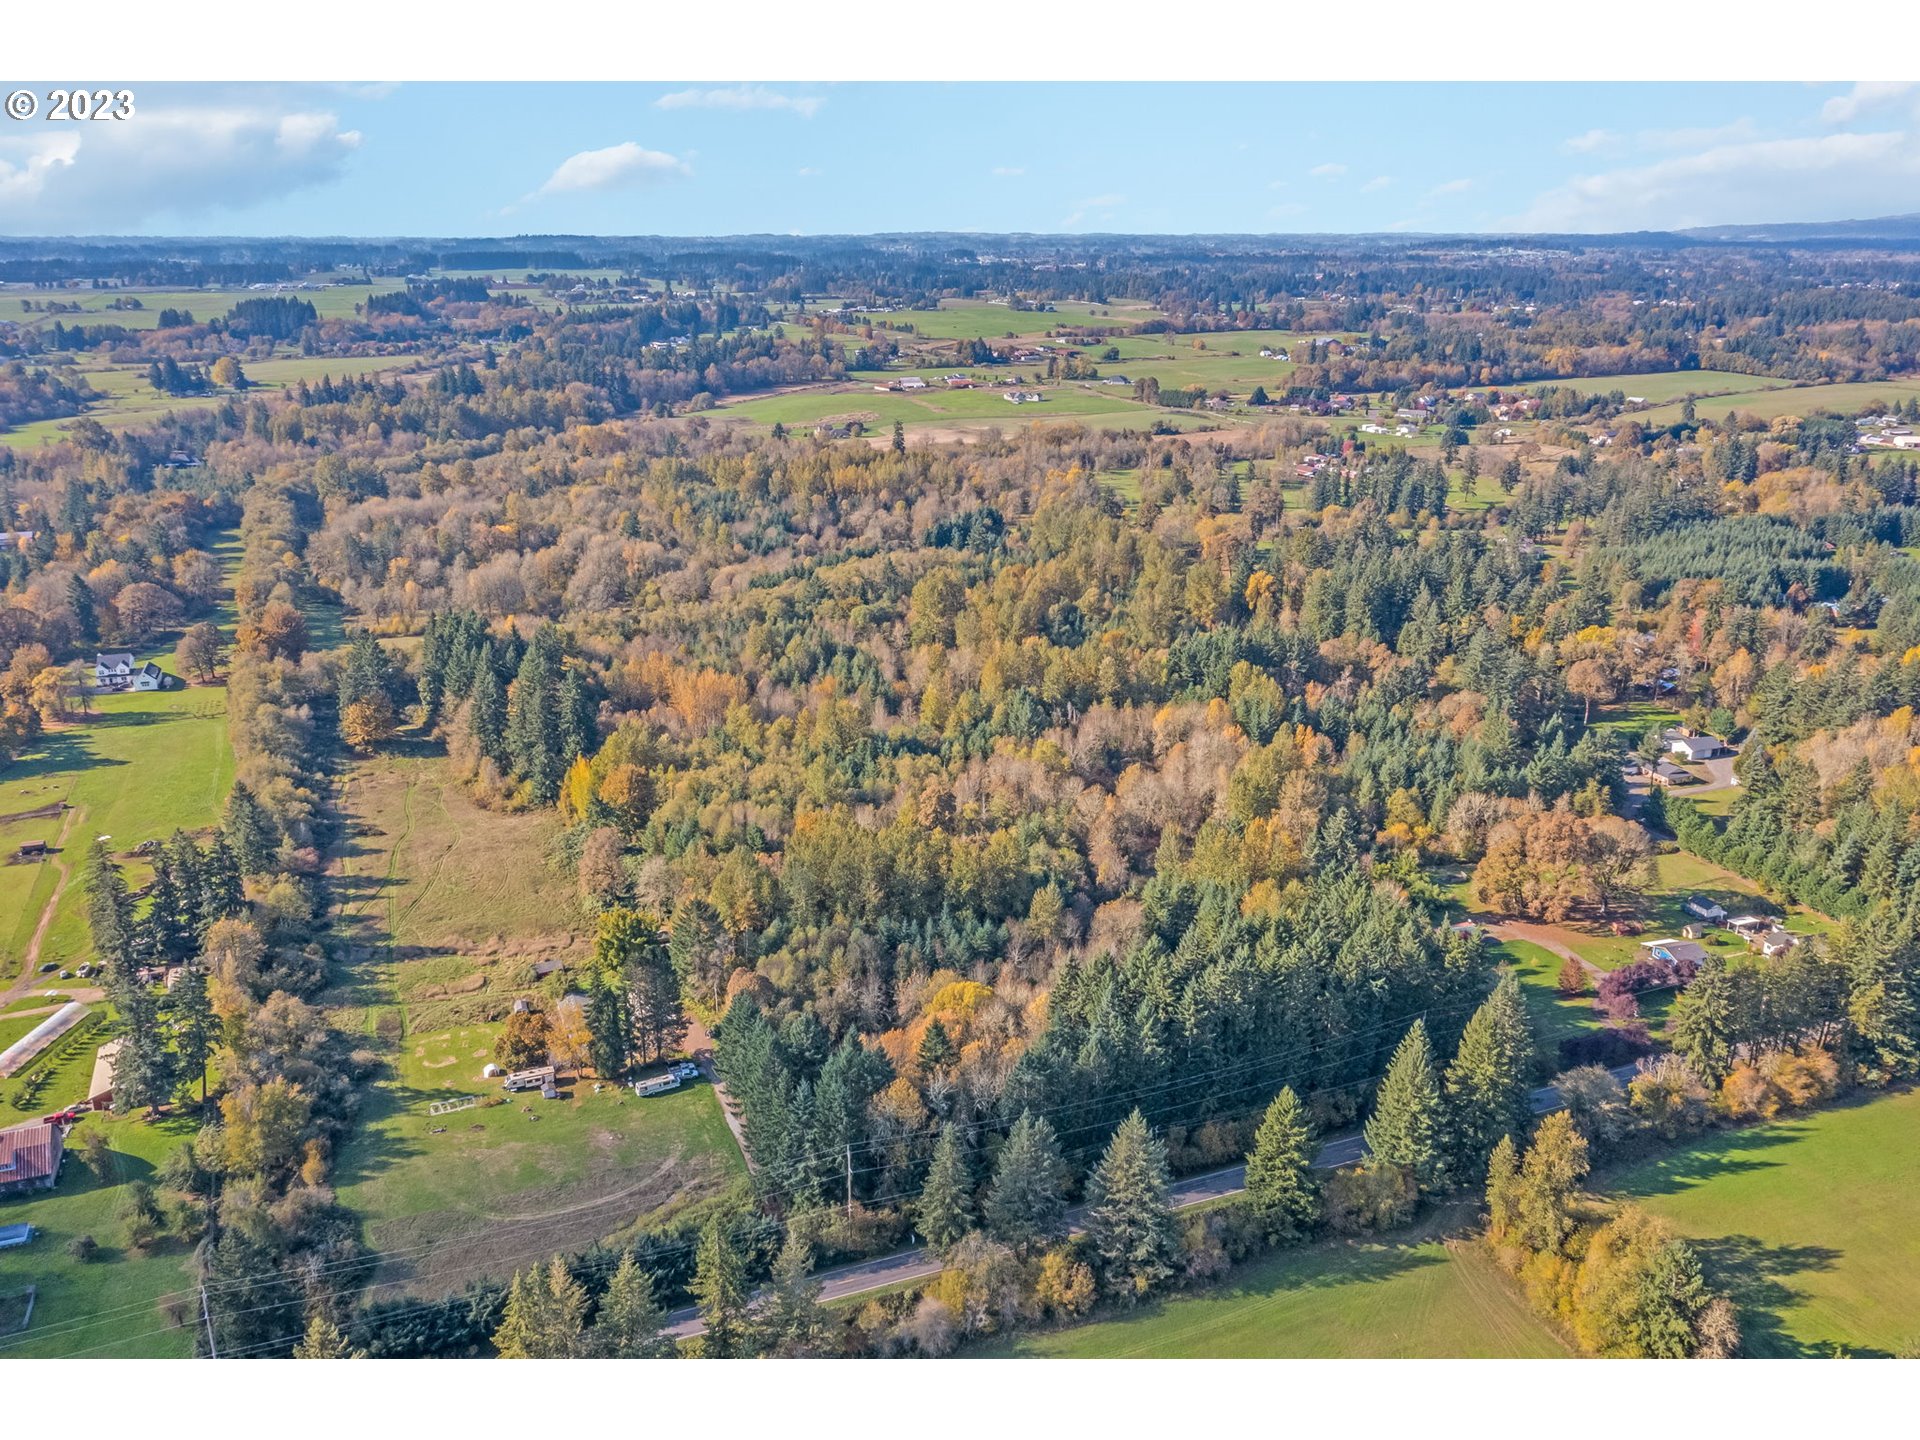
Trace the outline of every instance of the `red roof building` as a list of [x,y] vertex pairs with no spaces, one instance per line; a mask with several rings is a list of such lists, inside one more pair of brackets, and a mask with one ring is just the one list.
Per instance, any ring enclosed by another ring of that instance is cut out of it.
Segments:
[[52,1189],[57,1181],[64,1150],[64,1128],[42,1121],[36,1122],[0,1131],[0,1195],[16,1194],[38,1189]]

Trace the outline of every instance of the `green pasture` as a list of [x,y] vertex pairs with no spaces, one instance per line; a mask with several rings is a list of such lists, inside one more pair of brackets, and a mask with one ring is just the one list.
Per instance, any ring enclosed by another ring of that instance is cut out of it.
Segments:
[[861,420],[869,431],[899,421],[910,426],[997,423],[1011,426],[1050,419],[1127,414],[1141,427],[1151,424],[1160,412],[1140,405],[1114,391],[1103,393],[1074,384],[1050,384],[1038,388],[1047,398],[1038,404],[1014,405],[1002,398],[1004,386],[952,392],[936,386],[921,392],[877,392],[869,385],[863,389],[808,390],[725,405],[713,413],[758,424],[782,423],[790,428]]
[[1541,946],[1520,939],[1507,939],[1492,948],[1521,982],[1521,991],[1534,1030],[1539,1077],[1544,1082],[1558,1069],[1557,1058],[1560,1042],[1599,1029],[1590,994],[1564,998],[1558,988],[1558,979],[1564,963],[1561,957]]
[[1430,1230],[1426,1236],[1394,1240],[1331,1240],[1269,1256],[1242,1266],[1216,1286],[1147,1304],[1134,1312],[1049,1332],[1024,1335],[979,1352],[1000,1357],[1099,1358],[1564,1358],[1568,1351],[1484,1252],[1469,1242],[1446,1241]]
[[[1730,412],[1768,421],[1787,415],[1805,417],[1822,410],[1838,414],[1855,414],[1920,397],[1920,382],[1912,379],[1767,388],[1767,382],[1752,384],[1737,392],[1695,403],[1698,418],[1718,420]],[[1628,417],[1650,427],[1673,425],[1683,419],[1683,403],[1668,403]]]
[[1693,1239],[1712,1283],[1728,1290],[1740,1310],[1744,1354],[1765,1357],[1911,1353],[1920,1335],[1920,1227],[1914,1223],[1914,1195],[1920,1191],[1920,1092],[1907,1091],[1751,1128],[1719,1133],[1603,1177],[1606,1192],[1633,1197]]
[[1087,305],[1075,303],[1059,303],[1054,311],[1020,310],[983,301],[943,301],[937,310],[902,310],[871,316],[877,334],[898,333],[882,327],[911,325],[916,336],[926,339],[1000,339],[1010,335],[1021,338],[1042,336],[1053,329],[1088,327],[1126,329],[1159,316],[1158,310],[1140,304]]
[[[346,284],[305,291],[253,291],[244,288],[67,290],[28,290],[11,286],[0,293],[0,319],[49,328],[56,320],[66,325],[118,325],[131,330],[156,328],[163,308],[189,312],[199,324],[226,315],[242,300],[280,295],[310,301],[321,318],[347,318],[373,294],[388,293],[405,287],[396,280],[384,280],[372,284]],[[37,307],[51,302],[80,305],[81,313],[48,314]],[[137,310],[117,310],[108,307],[116,299],[137,299],[143,307]],[[25,310],[25,301],[35,302],[36,310]]]
[[[210,826],[216,821],[235,772],[223,689],[195,687],[182,690],[91,697],[93,713],[43,736],[0,776],[0,816],[35,810],[64,800],[73,808],[58,816],[0,823],[0,843],[9,853],[24,841],[42,840],[56,847],[56,854],[35,863],[0,865],[0,974],[17,975],[49,899],[55,907],[39,953],[39,961],[74,965],[89,957],[80,880],[86,849],[96,835],[107,835],[115,852],[127,851],[142,841]],[[145,884],[144,866],[128,866],[129,885]]]
[[1495,387],[1504,393],[1516,390],[1551,386],[1583,394],[1607,394],[1615,391],[1653,403],[1681,400],[1688,395],[1698,396],[1704,409],[1706,397],[1736,395],[1792,386],[1789,380],[1702,369],[1545,379]]
[[[0,1201],[0,1225],[31,1223],[41,1232],[26,1248],[0,1252],[0,1294],[32,1284],[38,1291],[30,1329],[0,1338],[0,1360],[12,1357],[180,1358],[193,1353],[192,1324],[196,1316],[189,1245],[170,1239],[137,1253],[124,1245],[125,1225],[117,1213],[125,1184],[137,1179],[151,1180],[160,1161],[192,1136],[196,1124],[183,1116],[158,1121],[91,1113],[80,1124],[108,1135],[114,1158],[108,1179],[101,1181],[70,1151],[55,1191]],[[91,1261],[69,1255],[69,1243],[89,1234],[99,1247]]]

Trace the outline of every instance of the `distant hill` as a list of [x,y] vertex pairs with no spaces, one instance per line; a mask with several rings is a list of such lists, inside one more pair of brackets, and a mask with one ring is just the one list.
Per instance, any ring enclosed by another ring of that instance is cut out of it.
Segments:
[[1708,226],[1678,232],[1691,238],[1738,243],[1824,243],[1852,241],[1893,242],[1920,242],[1920,213],[1876,218],[1810,223]]

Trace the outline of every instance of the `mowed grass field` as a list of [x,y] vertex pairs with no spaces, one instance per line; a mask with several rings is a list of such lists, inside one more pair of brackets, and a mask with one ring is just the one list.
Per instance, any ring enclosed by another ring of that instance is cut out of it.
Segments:
[[[1717,420],[1732,412],[1768,421],[1786,415],[1805,417],[1821,410],[1842,414],[1852,414],[1920,397],[1920,379],[1766,388],[1765,381],[1749,385],[1738,391],[1696,403],[1696,414]],[[1645,425],[1657,427],[1675,424],[1683,418],[1684,401],[1658,406],[1628,417]]]
[[[38,959],[72,965],[88,957],[81,879],[86,849],[97,835],[108,835],[116,853],[180,829],[195,830],[214,824],[235,774],[223,688],[194,687],[181,690],[92,697],[94,714],[46,734],[0,776],[0,816],[21,814],[65,801],[74,808],[51,817],[0,822],[0,845],[9,856],[24,841],[46,841],[58,852],[34,864],[0,864],[0,974],[10,980],[19,974],[51,900],[54,909],[44,928]],[[146,866],[128,862],[128,883],[136,888],[146,882]]]
[[1153,1303],[1132,1314],[1016,1339],[981,1353],[1004,1357],[1105,1358],[1564,1358],[1569,1352],[1542,1320],[1535,1316],[1489,1256],[1473,1245],[1428,1234],[1397,1242],[1376,1240],[1329,1241],[1253,1261],[1213,1288]]
[[[254,291],[243,288],[175,289],[69,289],[46,291],[11,286],[0,291],[0,319],[47,328],[57,321],[66,325],[118,325],[130,330],[156,328],[162,309],[185,310],[201,323],[229,314],[235,304],[246,299],[278,295],[310,301],[321,318],[349,316],[372,295],[404,289],[404,283],[389,278],[370,285],[355,283],[301,291]],[[47,314],[41,307],[50,302],[82,307],[80,313]],[[137,299],[143,307],[135,311],[108,308],[113,300]],[[29,312],[24,306],[30,300],[37,307]]]
[[428,1106],[444,1097],[500,1095],[499,1082],[482,1077],[510,999],[532,984],[537,962],[583,958],[593,933],[569,879],[544,864],[551,819],[481,813],[434,753],[378,756],[355,765],[342,800],[351,829],[337,885],[342,897],[341,931],[355,946],[349,972],[333,996],[340,1024],[361,1028],[387,1061],[387,1073],[368,1094],[361,1124],[339,1158],[334,1177],[342,1202],[363,1216],[365,1243],[386,1254],[370,1297],[442,1292],[568,1250],[715,1198],[746,1174],[714,1093],[704,1082],[644,1102],[618,1087],[569,1080],[556,1101],[519,1095],[507,1104],[432,1117]]
[[1915,1223],[1915,1196],[1920,1193],[1920,1092],[1909,1091],[1768,1125],[1710,1136],[1685,1149],[1603,1177],[1606,1192],[1632,1196],[1694,1240],[1712,1282],[1729,1290],[1740,1310],[1745,1354],[1765,1357],[1830,1355],[1837,1346],[1860,1355],[1906,1352],[1920,1339],[1920,1226]]
[[1097,306],[1062,302],[1052,311],[1022,310],[980,301],[943,301],[937,310],[900,310],[872,316],[877,334],[889,333],[884,326],[912,325],[915,336],[926,339],[998,339],[1010,335],[1022,338],[1040,336],[1058,327],[1127,329],[1161,315],[1150,306],[1120,303]]
[[1072,382],[1040,386],[1046,400],[1036,404],[1014,405],[1003,399],[1003,390],[1015,387],[1010,377],[989,388],[951,391],[937,385],[915,392],[876,392],[871,386],[805,390],[722,406],[709,414],[770,426],[777,422],[790,428],[860,421],[870,430],[900,422],[909,427],[998,424],[1009,427],[1053,419],[1078,419],[1094,416],[1128,416],[1143,429],[1162,414],[1158,409],[1137,404],[1117,389],[1088,388]]
[[1600,1027],[1589,996],[1563,997],[1558,990],[1558,978],[1564,963],[1561,957],[1542,947],[1520,939],[1507,939],[1493,947],[1502,961],[1521,982],[1522,993],[1535,1034],[1539,1078],[1544,1081],[1558,1069],[1557,1058],[1559,1043]]
[[[192,1325],[197,1315],[191,1271],[191,1247],[170,1240],[138,1253],[124,1247],[124,1223],[117,1214],[126,1183],[148,1178],[170,1152],[191,1139],[195,1126],[191,1119],[173,1118],[149,1124],[144,1119],[93,1114],[80,1123],[107,1134],[114,1156],[113,1172],[104,1184],[70,1151],[56,1190],[27,1199],[0,1200],[0,1225],[30,1223],[42,1232],[25,1248],[0,1252],[0,1294],[31,1285],[38,1291],[30,1329],[0,1338],[0,1362],[11,1357],[184,1357],[193,1353]],[[81,1261],[67,1253],[69,1243],[89,1234],[100,1248],[91,1261]]]
[[1667,372],[1645,372],[1582,377],[1552,378],[1499,387],[1503,391],[1552,386],[1583,394],[1606,394],[1615,391],[1653,403],[1679,400],[1690,394],[1701,397],[1744,394],[1792,386],[1792,381],[1774,378],[1701,369]]

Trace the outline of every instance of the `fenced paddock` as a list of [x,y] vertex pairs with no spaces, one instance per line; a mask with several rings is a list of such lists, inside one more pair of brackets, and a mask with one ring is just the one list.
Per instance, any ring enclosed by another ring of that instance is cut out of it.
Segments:
[[429,1114],[435,1117],[473,1108],[478,1104],[478,1096],[465,1096],[447,1100],[432,1102],[429,1107]]

